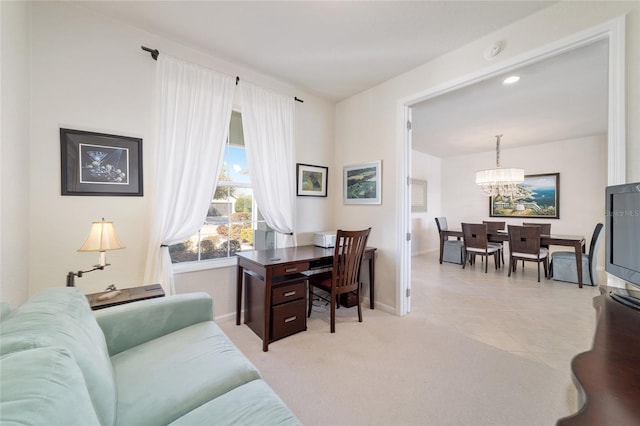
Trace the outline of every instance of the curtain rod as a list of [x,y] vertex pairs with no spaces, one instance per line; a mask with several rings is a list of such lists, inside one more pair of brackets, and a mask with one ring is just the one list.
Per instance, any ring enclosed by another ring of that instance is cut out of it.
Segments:
[[[151,57],[156,61],[160,53],[157,49],[152,49],[141,45],[141,49],[145,51],[150,53]],[[294,100],[301,103],[304,103],[304,100],[297,98],[299,97],[294,97]],[[238,85],[240,78],[239,76],[236,76],[236,85]]]

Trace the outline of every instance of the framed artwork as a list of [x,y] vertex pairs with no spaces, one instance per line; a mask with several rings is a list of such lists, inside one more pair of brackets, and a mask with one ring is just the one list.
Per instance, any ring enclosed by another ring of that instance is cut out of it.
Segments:
[[346,166],[343,168],[343,194],[344,204],[381,204],[381,188],[382,182],[381,177],[381,161],[376,161],[372,162]]
[[327,197],[327,189],[328,167],[297,163],[296,167],[297,171],[297,196],[304,196]]
[[90,196],[143,196],[142,146],[142,139],[129,137],[60,128],[61,163],[61,195]]
[[526,175],[523,183],[519,185],[518,191],[512,196],[496,196],[490,197],[490,217],[497,217],[539,218],[554,219],[559,219],[560,196],[559,173]]
[[412,212],[423,212],[427,211],[427,181],[418,179],[411,179],[411,208]]

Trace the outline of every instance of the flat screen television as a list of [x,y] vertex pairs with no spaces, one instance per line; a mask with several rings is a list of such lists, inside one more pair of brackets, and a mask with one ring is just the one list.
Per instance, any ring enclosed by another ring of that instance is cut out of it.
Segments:
[[634,289],[616,289],[610,294],[614,299],[640,309],[640,182],[606,187],[606,221],[605,225],[606,237],[606,252],[605,271],[632,285]]

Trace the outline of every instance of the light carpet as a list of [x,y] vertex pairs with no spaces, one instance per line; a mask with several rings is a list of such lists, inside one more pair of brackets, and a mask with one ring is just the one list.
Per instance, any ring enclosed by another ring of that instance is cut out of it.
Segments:
[[574,411],[573,393],[568,373],[496,348],[434,323],[419,315],[400,317],[377,310],[363,309],[364,323],[358,323],[356,310],[341,308],[338,312],[336,334],[329,334],[329,312],[314,312],[308,323],[308,330],[270,344],[268,353],[262,352],[260,339],[246,325],[238,326],[231,320],[220,325],[240,349],[256,366],[267,381],[305,425],[553,425],[557,419]]

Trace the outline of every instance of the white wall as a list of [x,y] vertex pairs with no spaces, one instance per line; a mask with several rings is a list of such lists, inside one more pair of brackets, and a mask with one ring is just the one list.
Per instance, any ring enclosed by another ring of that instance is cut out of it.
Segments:
[[[39,2],[32,4],[31,66],[30,209],[30,267],[29,288],[31,295],[47,287],[64,285],[67,271],[89,268],[97,260],[95,254],[75,252],[88,233],[91,221],[104,217],[113,221],[126,249],[107,253],[110,268],[84,275],[75,284],[87,293],[103,290],[111,282],[122,288],[142,284],[148,236],[147,219],[153,212],[149,197],[156,171],[154,161],[155,136],[154,93],[156,62],[139,47],[145,45],[174,56],[241,78],[277,92],[305,99],[303,104],[296,104],[296,161],[326,166],[333,170],[333,125],[334,107],[331,103],[271,78],[175,43],[169,40],[119,23],[85,10],[81,3]],[[144,181],[145,197],[85,197],[60,195],[59,127],[143,137]],[[205,290],[214,296],[217,316],[234,312],[231,294],[235,288],[235,267],[179,275],[176,280],[177,292]],[[330,199],[298,198],[298,230],[301,244],[308,240],[311,231],[333,227]],[[330,185],[328,193],[337,193],[336,188]]]
[[442,160],[436,157],[418,151],[412,150],[411,177],[427,181],[427,211],[421,212],[412,212],[411,217],[411,252],[412,256],[425,253],[434,250],[439,250],[439,239],[437,227],[435,223],[435,217],[441,216],[442,206]]
[[29,170],[27,166],[29,157],[29,106],[28,102],[29,82],[29,2],[0,2],[0,14],[1,46],[0,51],[1,71],[0,94],[1,98],[0,115],[1,140],[0,167],[0,299],[14,307],[25,301],[28,295],[28,269],[29,265],[28,250],[29,230],[28,216]]
[[[383,205],[356,208],[335,203],[337,221],[349,224],[365,224],[373,227],[371,243],[379,248],[377,284],[378,299],[382,305],[398,306],[397,295],[402,230],[390,224],[400,223],[397,190],[405,178],[397,174],[397,167],[402,161],[402,139],[400,135],[403,121],[399,114],[401,100],[421,94],[485,69],[539,48],[627,13],[627,79],[633,78],[630,72],[638,69],[640,7],[637,2],[560,2],[529,17],[516,22],[470,44],[348,99],[338,104],[336,118],[336,157],[344,164],[380,159],[384,162]],[[637,178],[640,173],[640,150],[627,148],[629,169],[627,175],[629,179]],[[485,49],[497,40],[505,41],[505,50],[489,64],[483,57]],[[627,147],[640,145],[640,132],[636,125],[627,129]],[[639,116],[638,101],[628,101],[627,114],[630,122]],[[487,202],[478,200],[479,204],[473,208],[480,212]]]

